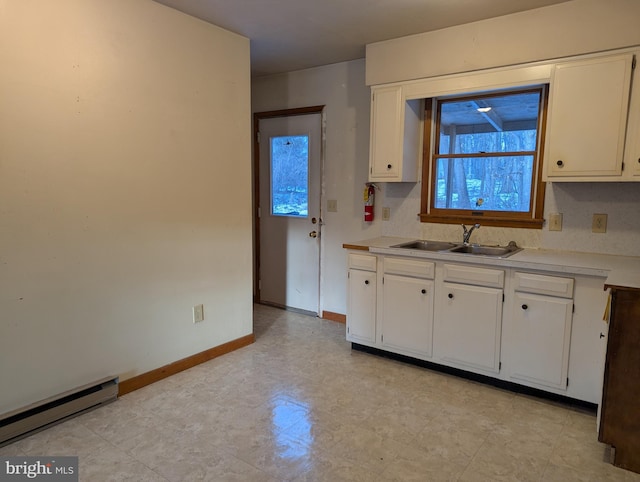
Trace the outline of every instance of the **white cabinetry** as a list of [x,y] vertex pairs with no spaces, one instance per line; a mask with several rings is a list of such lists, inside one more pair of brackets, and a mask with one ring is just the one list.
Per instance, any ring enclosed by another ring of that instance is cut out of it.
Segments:
[[385,257],[383,261],[384,265],[381,292],[381,316],[379,321],[381,328],[381,346],[388,350],[423,359],[431,356],[432,347],[434,285],[433,279],[435,270],[433,262],[422,260],[415,260],[389,257]]
[[461,365],[474,371],[498,373],[500,368],[500,350],[504,275],[505,271],[464,265],[443,264],[443,282],[438,288],[437,309],[434,327],[434,355],[447,364]]
[[348,257],[349,268],[348,273],[348,294],[347,331],[347,339],[352,342],[369,344],[375,343],[376,301],[377,278],[376,273],[377,259],[374,255],[350,253]]
[[505,334],[509,342],[507,346],[509,351],[507,366],[511,378],[550,388],[566,389],[567,385],[572,322],[574,280],[570,278],[555,277],[531,273],[515,272],[513,286],[514,290],[511,314],[505,323]]
[[371,100],[370,162],[369,180],[373,182],[377,181],[394,182],[416,182],[418,178],[418,169],[422,136],[421,121],[422,116],[421,101],[417,100],[405,101],[401,86],[388,86],[384,87],[372,87]]
[[[633,75],[631,97],[627,127],[624,160],[625,170],[630,177],[635,181],[640,181],[640,68],[635,67]],[[636,63],[640,52],[636,52]]]
[[546,179],[550,181],[583,181],[622,180],[623,173],[622,168],[633,59],[633,53],[622,54],[561,63],[554,66],[551,81],[545,151]]

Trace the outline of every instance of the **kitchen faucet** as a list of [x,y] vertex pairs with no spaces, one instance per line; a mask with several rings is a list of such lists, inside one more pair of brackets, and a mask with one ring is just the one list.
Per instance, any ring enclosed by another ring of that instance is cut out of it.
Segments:
[[462,223],[463,231],[463,242],[464,246],[469,245],[469,240],[471,235],[475,229],[479,229],[480,228],[480,224],[476,224],[469,229],[463,224]]

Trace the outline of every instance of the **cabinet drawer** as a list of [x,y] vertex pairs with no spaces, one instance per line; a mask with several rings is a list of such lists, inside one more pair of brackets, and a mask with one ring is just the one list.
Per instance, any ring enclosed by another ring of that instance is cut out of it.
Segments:
[[348,267],[351,269],[357,269],[371,271],[376,271],[377,256],[358,254],[348,254]]
[[435,272],[435,266],[433,262],[419,260],[398,258],[384,258],[384,274],[397,274],[429,279],[433,279]]
[[543,294],[565,298],[573,298],[573,292],[574,280],[570,278],[565,278],[528,273],[516,272],[514,280],[514,287],[515,291],[539,294]]
[[501,288],[504,288],[504,271],[500,270],[460,265],[444,264],[444,281],[456,283],[461,283],[481,286]]

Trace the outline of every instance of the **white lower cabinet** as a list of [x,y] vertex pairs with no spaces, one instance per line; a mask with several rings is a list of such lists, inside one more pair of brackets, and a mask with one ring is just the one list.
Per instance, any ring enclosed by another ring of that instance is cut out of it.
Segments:
[[531,382],[548,387],[566,389],[567,383],[573,300],[525,293],[514,293],[514,307],[509,321],[513,329],[510,350],[513,355],[508,365],[511,378]]
[[347,328],[347,339],[355,343],[440,364],[597,404],[602,388],[603,353],[606,345],[607,325],[601,318],[608,296],[603,289],[604,278],[581,276],[569,277],[546,271],[535,272],[511,268],[498,269],[491,267],[447,261],[352,252],[348,255],[349,265]]
[[380,321],[381,333],[380,342],[384,349],[419,358],[431,358],[432,350],[434,283],[431,279],[423,278],[433,278],[434,262],[416,261],[387,257],[384,261],[384,274],[382,279]]
[[375,329],[376,323],[376,301],[377,279],[376,268],[377,260],[376,256],[359,254],[348,254],[348,260],[349,264],[348,279],[347,339],[353,342],[370,344],[375,343],[376,333]]
[[567,385],[572,326],[574,280],[570,278],[515,271],[513,275],[513,291],[510,315],[505,324],[506,339],[505,348],[508,353],[507,370],[511,379],[524,381],[536,385],[565,390]]
[[500,367],[500,341],[502,314],[503,289],[444,282],[443,286],[444,290],[439,296],[441,302],[434,334],[438,357],[445,361],[475,369],[497,373]]

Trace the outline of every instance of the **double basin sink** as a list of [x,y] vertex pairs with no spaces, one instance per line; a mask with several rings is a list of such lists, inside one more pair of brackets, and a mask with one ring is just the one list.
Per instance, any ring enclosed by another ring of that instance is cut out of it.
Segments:
[[470,245],[458,244],[440,241],[420,240],[416,240],[391,246],[393,248],[399,248],[411,250],[418,250],[436,252],[461,253],[470,255],[494,257],[495,258],[506,258],[524,249],[519,247],[512,241],[506,246]]

